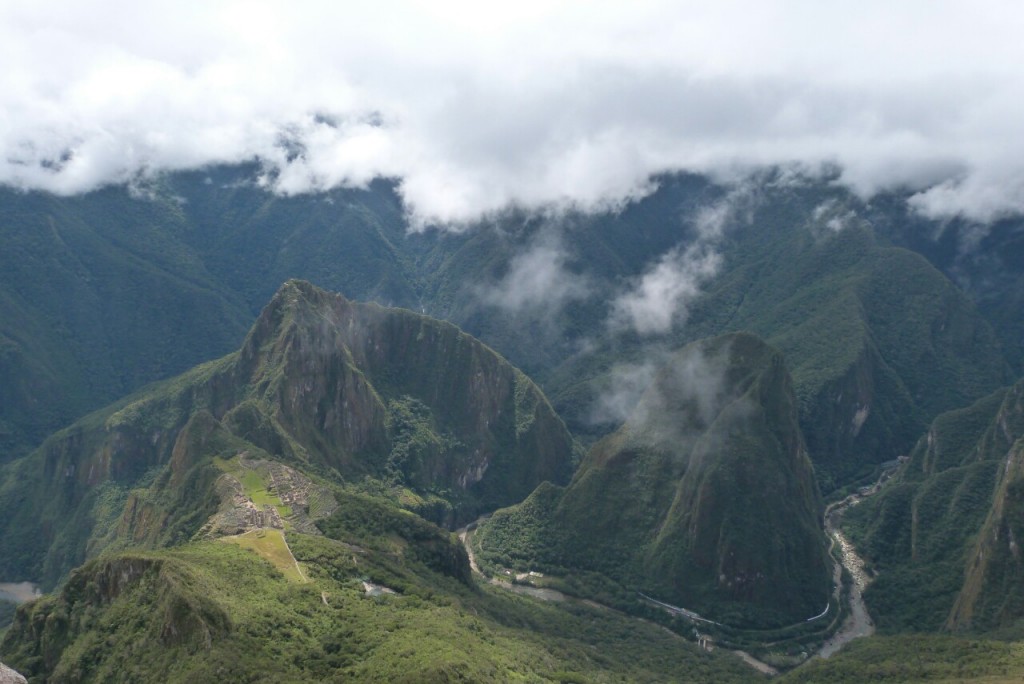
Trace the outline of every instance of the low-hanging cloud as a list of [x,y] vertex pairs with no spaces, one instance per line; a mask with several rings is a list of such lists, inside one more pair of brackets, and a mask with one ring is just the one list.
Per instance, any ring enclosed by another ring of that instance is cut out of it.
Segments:
[[481,303],[499,308],[514,315],[521,314],[532,315],[543,319],[556,315],[569,302],[585,298],[591,294],[592,288],[586,276],[574,273],[566,265],[569,255],[560,235],[553,233],[542,233],[529,246],[512,258],[503,277],[495,283],[477,288],[476,293]]
[[632,328],[641,335],[657,334],[667,332],[686,315],[688,304],[699,295],[703,284],[717,273],[722,258],[706,241],[699,241],[685,248],[676,248],[661,257],[655,265],[640,278],[635,288],[617,298],[613,303],[612,326]]
[[740,185],[719,202],[697,212],[693,221],[694,238],[668,251],[634,282],[633,286],[612,301],[609,326],[614,331],[630,330],[642,336],[659,335],[669,332],[677,325],[685,322],[691,303],[699,297],[705,284],[717,274],[723,258],[718,250],[719,243],[730,222],[743,218],[753,199],[751,185]]
[[286,195],[364,184],[376,177],[395,178],[415,228],[439,223],[457,227],[509,208],[612,209],[652,191],[655,174],[676,170],[708,171],[782,163],[839,164],[842,181],[864,195],[895,186],[910,188],[915,208],[931,217],[958,214],[985,221],[1024,209],[1024,42],[1019,39],[1024,10],[1015,2],[855,2],[707,3],[647,2],[601,5],[582,1],[509,3],[413,2],[350,3],[213,0],[203,2],[43,1],[0,5],[0,183],[67,194],[87,191],[108,183],[137,182],[162,171],[255,160],[262,164],[261,183]]
[[628,421],[636,438],[647,444],[679,453],[686,453],[696,439],[702,436],[727,403],[734,403],[730,420],[744,419],[746,401],[729,392],[728,372],[731,350],[729,344],[712,354],[695,345],[681,351],[670,352],[662,346],[649,346],[641,362],[616,364],[608,371],[589,418],[594,425],[617,425]]

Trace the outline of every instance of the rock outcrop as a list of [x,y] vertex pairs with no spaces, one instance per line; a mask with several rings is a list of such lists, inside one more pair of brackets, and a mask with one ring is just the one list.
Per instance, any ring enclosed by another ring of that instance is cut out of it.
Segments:
[[[240,351],[137,394],[62,431],[14,467],[8,486],[0,489],[0,574],[37,577],[49,587],[72,568],[112,544],[158,546],[179,543],[194,537],[237,491],[221,480],[224,470],[216,465],[246,453],[248,460],[284,464],[294,472],[308,472],[335,483],[371,480],[402,493],[404,506],[439,524],[458,525],[484,512],[522,500],[542,481],[565,483],[571,477],[574,441],[537,386],[490,348],[451,325],[408,311],[352,302],[299,280],[285,283],[260,315]],[[309,497],[294,498],[296,525],[308,517]],[[278,495],[292,496],[303,487],[283,484]],[[282,500],[279,511],[294,507]]]
[[1,663],[0,664],[0,684],[27,684],[27,680],[21,674]]

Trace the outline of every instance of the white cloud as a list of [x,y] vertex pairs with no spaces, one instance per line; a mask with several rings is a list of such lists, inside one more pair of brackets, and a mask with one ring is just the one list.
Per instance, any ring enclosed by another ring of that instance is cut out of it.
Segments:
[[751,186],[741,185],[719,202],[696,213],[694,220],[695,237],[687,243],[682,243],[661,256],[654,265],[638,278],[631,288],[613,300],[609,325],[616,331],[631,330],[641,335],[655,335],[667,333],[676,325],[685,322],[690,305],[702,292],[703,285],[718,273],[722,258],[718,251],[719,242],[730,223],[742,217],[752,198]]
[[590,420],[595,425],[610,423],[618,424],[624,422],[634,415],[642,397],[655,379],[657,371],[668,364],[668,355],[662,351],[653,351],[647,356],[651,357],[640,363],[622,363],[614,365],[607,374],[605,385],[596,397],[591,411]]
[[616,299],[613,304],[613,326],[618,327],[628,326],[644,335],[664,333],[687,314],[687,305],[701,293],[701,286],[716,273],[720,265],[721,257],[705,243],[698,243],[683,249],[674,249],[661,257],[656,265],[642,276],[634,289]]
[[507,272],[497,283],[478,289],[477,295],[482,302],[514,314],[524,313],[538,315],[542,318],[549,317],[557,313],[569,302],[585,298],[590,294],[591,289],[585,276],[573,273],[566,266],[568,254],[560,238],[553,234],[542,233],[527,249],[519,253],[510,261]]
[[812,211],[810,221],[812,230],[826,230],[832,233],[838,233],[853,224],[857,219],[856,213],[848,209],[836,199],[831,199],[823,202]]
[[468,222],[513,206],[592,209],[618,206],[651,190],[651,174],[675,169],[714,171],[739,165],[836,162],[842,167],[842,180],[864,194],[899,184],[920,190],[913,204],[928,215],[964,214],[982,220],[1024,208],[1024,40],[1024,7],[1009,1],[833,2],[522,2],[518,3],[410,2],[353,3],[260,1],[152,2],[40,0],[32,3],[0,3],[0,183],[72,194],[155,171],[260,158],[271,172],[265,180],[285,194],[365,183],[376,176],[395,177],[416,225]]

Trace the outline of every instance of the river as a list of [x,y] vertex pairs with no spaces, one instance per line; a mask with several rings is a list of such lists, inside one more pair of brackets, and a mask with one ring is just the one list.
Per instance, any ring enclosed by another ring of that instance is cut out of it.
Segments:
[[[870,581],[864,569],[864,563],[857,553],[854,547],[838,528],[838,523],[843,512],[850,506],[860,502],[861,496],[854,495],[828,507],[825,517],[825,527],[835,546],[839,548],[842,566],[849,572],[853,579],[849,594],[850,613],[838,631],[822,645],[814,657],[828,658],[854,639],[869,636],[876,631],[863,598],[863,593]],[[881,481],[872,489],[871,494],[876,493],[880,487]]]

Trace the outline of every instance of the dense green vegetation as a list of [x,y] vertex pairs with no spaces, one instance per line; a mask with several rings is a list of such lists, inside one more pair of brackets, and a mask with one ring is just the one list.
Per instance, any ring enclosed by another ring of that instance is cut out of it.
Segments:
[[370,492],[391,491],[395,501],[444,523],[457,523],[525,497],[540,481],[568,481],[574,453],[573,440],[538,388],[490,349],[452,326],[406,311],[356,304],[298,281],[288,281],[264,311],[239,352],[144,391],[88,417],[50,438],[37,452],[6,467],[10,474],[0,485],[0,576],[38,578],[47,588],[53,587],[69,570],[108,547],[165,546],[190,540],[217,510],[223,497],[217,486],[224,471],[233,472],[256,506],[271,505],[285,519],[293,513],[277,495],[266,495],[267,476],[238,467],[237,457],[281,461],[336,484],[347,481]]
[[[689,311],[687,323],[663,340],[669,347],[734,330],[752,330],[783,350],[794,376],[802,424],[823,490],[830,491],[909,448],[927,422],[939,412],[963,405],[1009,381],[1000,344],[965,296],[924,260],[878,240],[894,240],[893,224],[907,219],[902,203],[866,206],[840,188],[816,182],[780,184],[769,173],[736,193],[695,176],[663,176],[655,193],[615,214],[561,216],[554,220],[513,214],[458,235],[434,232],[408,235],[399,200],[388,182],[313,196],[273,197],[251,182],[256,169],[244,165],[168,175],[139,195],[115,187],[73,199],[10,191],[0,194],[0,229],[5,247],[0,265],[0,369],[9,382],[0,387],[0,459],[24,454],[54,429],[148,381],[167,376],[235,347],[250,319],[286,278],[302,277],[353,298],[403,306],[455,322],[493,346],[541,383],[573,430],[592,441],[618,426],[593,423],[594,398],[608,382],[607,373],[617,362],[646,359],[647,345],[631,335],[608,335],[609,304],[626,284],[673,248],[693,240],[699,233],[697,218],[707,207],[732,207],[720,248],[723,267]],[[517,256],[551,244],[562,250],[566,275],[584,279],[586,295],[567,306],[540,301],[510,312],[488,303],[480,292],[512,287],[501,283]],[[991,319],[999,323],[1005,349],[1017,344],[1014,302],[1000,304],[989,288],[983,298]],[[1016,231],[1012,226],[996,234],[1009,273]],[[838,231],[829,225],[839,217],[847,227]],[[866,407],[860,428],[850,428]]]
[[1024,221],[1018,216],[1002,217],[987,225],[979,225],[962,217],[955,217],[937,225],[914,212],[898,194],[876,197],[868,211],[869,219],[879,232],[893,242],[922,254],[970,296],[979,310],[992,324],[998,333],[1007,357],[1018,375],[1024,374],[1024,321],[1019,314],[1024,304]]
[[16,610],[16,604],[8,601],[4,601],[0,600],[0,636],[2,636],[3,631],[11,624]]
[[[1024,433],[1024,414],[1020,399],[1022,384],[1002,390],[966,408],[940,415],[917,445],[897,477],[881,493],[847,512],[845,527],[879,576],[865,595],[881,632],[935,631],[943,628],[985,630],[1008,627],[1024,616],[1024,600],[1012,587],[995,578],[1018,565],[1005,529],[992,517],[1011,512],[1021,498],[1013,491],[1019,458],[1016,443]],[[1001,541],[993,548],[986,543],[993,538]]]
[[[400,506],[410,495],[419,500],[487,480],[488,470],[502,478],[479,496],[505,496],[498,487],[535,486],[545,473],[556,476],[572,462],[572,440],[535,386],[485,347],[450,327],[408,313],[358,306],[300,283],[288,283],[265,310],[240,352],[123,400],[56,435],[30,457],[9,465],[58,494],[24,509],[12,486],[3,500],[21,524],[40,539],[3,558],[11,573],[39,567],[52,584],[85,558],[99,556],[71,573],[58,593],[23,609],[2,645],[3,658],[34,678],[126,681],[248,679],[427,681],[457,676],[480,682],[522,675],[524,681],[596,680],[624,676],[632,680],[662,681],[669,672],[684,679],[743,678],[747,670],[733,658],[711,658],[683,640],[619,615],[573,605],[549,608],[473,586],[465,550],[450,534]],[[279,530],[258,528],[217,541],[199,541],[215,516],[282,515],[286,528],[297,527],[296,515],[311,516],[317,492],[333,501],[316,523],[324,538],[287,531],[290,553]],[[456,469],[463,444],[491,463],[468,479]],[[398,593],[366,599],[363,582]],[[423,346],[442,347],[460,360],[458,365]],[[337,397],[345,397],[347,411],[335,415]],[[448,500],[449,510],[466,502],[466,495]],[[21,540],[13,527],[0,543]],[[331,432],[336,421],[345,421],[345,432]]]
[[[730,230],[721,271],[690,309],[686,325],[672,336],[673,345],[738,329],[754,332],[782,351],[790,368],[799,403],[800,421],[823,493],[869,474],[875,465],[908,452],[931,418],[943,411],[958,408],[1006,384],[1011,378],[999,341],[965,295],[919,255],[880,242],[869,224],[855,220],[838,232],[824,226],[827,216],[815,219],[812,209],[839,200],[841,210],[857,210],[856,203],[815,188],[786,191],[746,208],[750,216]],[[577,430],[593,410],[594,398],[608,388],[599,375],[622,360],[643,360],[643,349],[609,340],[591,356],[570,359],[545,385],[570,425]]]
[[[1002,220],[982,232],[958,219],[939,226],[908,212],[903,197],[878,197],[870,206],[829,183],[781,183],[769,173],[736,192],[691,175],[661,177],[658,191],[612,215],[540,217],[510,213],[462,234],[410,233],[391,184],[299,197],[272,197],[251,182],[250,166],[167,175],[141,194],[115,187],[73,198],[0,191],[0,579],[33,579],[62,592],[22,610],[0,653],[36,676],[65,680],[329,680],[726,681],[754,676],[737,661],[706,655],[651,625],[572,601],[552,606],[473,586],[464,551],[446,531],[504,505],[475,535],[482,566],[541,570],[545,583],[693,634],[637,596],[638,589],[737,626],[771,627],[817,613],[830,587],[822,569],[818,488],[834,497],[869,479],[878,463],[910,452],[910,461],[882,493],[847,513],[846,527],[877,575],[866,597],[883,634],[945,630],[1022,639],[1024,573],[1016,544],[1024,535],[1024,423],[1020,386],[990,394],[1024,368],[1024,231],[1019,220]],[[741,399],[698,430],[683,399],[660,420],[597,420],[596,399],[618,389],[620,363],[645,364],[695,340],[747,329],[782,352],[755,352],[733,382]],[[1020,677],[1018,645],[921,636],[871,639],[794,674],[806,681],[876,678],[898,681]],[[653,340],[608,328],[611,301],[668,251],[699,239],[701,210],[726,207],[727,225],[714,244],[722,264],[680,326]],[[487,293],[507,289],[516,259],[535,249],[555,249],[564,276],[582,284],[573,298],[503,309]],[[459,323],[535,377],[577,436],[594,447],[586,458],[538,386],[485,345],[415,310]],[[285,280],[296,278],[407,311],[360,305],[293,280],[282,287],[246,337],[244,328]],[[231,503],[236,494],[283,527],[260,534]],[[819,637],[814,626],[763,632],[799,650]],[[236,544],[204,541],[217,515],[224,530],[239,525]],[[747,371],[764,360],[784,357],[792,377]],[[287,502],[269,468],[300,474]],[[721,629],[715,637],[754,648],[753,632]],[[142,387],[238,347],[240,351],[152,387]],[[362,581],[399,592],[366,598]],[[0,634],[13,609],[0,602]],[[768,567],[771,593],[755,577]],[[903,647],[923,655],[900,662]]]
[[[620,615],[575,604],[545,604],[494,589],[472,587],[431,572],[414,558],[317,537],[288,535],[294,551],[313,581],[302,585],[287,581],[273,566],[252,553],[227,544],[204,542],[157,553],[120,555],[93,562],[75,572],[61,593],[26,607],[1,647],[5,660],[35,681],[45,672],[53,672],[50,681],[170,682],[185,681],[507,681],[542,682],[583,681],[753,681],[750,670],[730,654],[712,655],[656,627]],[[362,582],[364,578],[400,590],[397,594],[367,597]]]
[[[832,587],[821,526],[821,503],[800,433],[790,380],[779,353],[752,335],[722,336],[687,347],[668,363],[638,405],[634,415],[619,431],[595,444],[566,489],[543,485],[521,505],[497,512],[480,526],[478,543],[482,560],[571,576],[581,571],[602,574],[635,594],[640,591],[731,626],[774,627],[800,622],[821,612]],[[694,385],[693,377],[710,377],[705,385]]]
[[172,375],[226,352],[238,343],[251,316],[238,296],[222,286],[184,241],[191,229],[175,202],[160,196],[151,201],[133,200],[124,189],[108,189],[77,198],[61,198],[0,188],[0,360],[0,461],[25,453],[58,427],[155,379]]
[[996,684],[1018,682],[1024,675],[1024,644],[961,639],[937,635],[919,636],[876,637],[855,641],[840,653],[826,660],[816,660],[781,678],[779,682],[815,682],[856,683],[874,681],[898,683],[925,682],[951,683],[969,681]]

